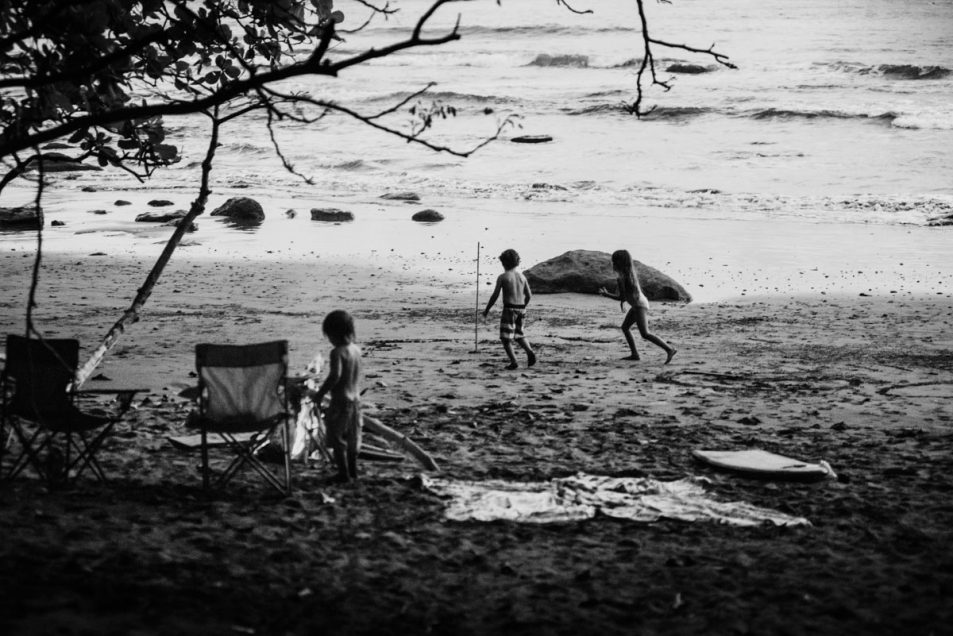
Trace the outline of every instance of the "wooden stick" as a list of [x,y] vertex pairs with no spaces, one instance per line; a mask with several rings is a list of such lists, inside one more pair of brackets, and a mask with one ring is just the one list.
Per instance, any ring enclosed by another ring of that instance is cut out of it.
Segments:
[[362,420],[365,431],[378,436],[386,440],[397,447],[400,451],[416,460],[425,470],[434,471],[439,470],[433,458],[418,445],[405,435],[385,425],[379,420],[364,414]]
[[477,247],[476,276],[476,297],[475,304],[474,327],[474,335],[475,339],[474,348],[474,352],[478,352],[478,338],[479,316],[480,309],[479,308],[479,293],[480,275],[479,271],[480,263],[480,250],[481,246],[479,241]]

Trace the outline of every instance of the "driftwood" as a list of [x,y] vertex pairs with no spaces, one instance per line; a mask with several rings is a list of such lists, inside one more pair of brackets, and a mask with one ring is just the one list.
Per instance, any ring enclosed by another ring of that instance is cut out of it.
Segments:
[[407,436],[385,425],[381,421],[364,414],[363,419],[364,431],[379,436],[405,454],[412,457],[425,469],[431,471],[440,471],[433,458]]
[[[316,389],[318,370],[322,364],[319,358],[311,363],[311,375],[290,379],[291,402],[297,405],[291,451],[292,459],[302,459],[306,461],[317,450],[326,462],[331,462],[331,454],[327,444],[326,435],[320,409],[316,408],[310,396],[305,393],[305,388]],[[427,471],[440,471],[432,457],[410,438],[366,414],[362,414],[364,442],[359,456],[369,460],[397,461],[404,456],[412,458]],[[280,445],[280,441],[276,439],[272,442]]]

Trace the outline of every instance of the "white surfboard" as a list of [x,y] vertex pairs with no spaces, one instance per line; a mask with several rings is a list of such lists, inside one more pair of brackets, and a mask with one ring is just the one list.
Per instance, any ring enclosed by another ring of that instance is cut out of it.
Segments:
[[827,462],[811,463],[758,449],[737,451],[693,450],[693,456],[698,460],[714,467],[764,478],[804,480],[819,479],[836,476]]

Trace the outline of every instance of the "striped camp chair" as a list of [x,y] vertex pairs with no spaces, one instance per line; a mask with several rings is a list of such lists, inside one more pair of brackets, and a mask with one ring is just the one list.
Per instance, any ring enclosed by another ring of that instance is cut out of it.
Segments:
[[[203,481],[203,488],[213,487],[209,435],[214,434],[225,442],[224,448],[228,453],[227,465],[217,472],[214,487],[223,487],[244,467],[250,467],[283,495],[290,495],[291,487],[289,426],[292,421],[286,391],[288,359],[288,342],[282,340],[246,345],[214,344],[197,344],[196,349],[196,367],[199,381],[198,412],[190,423],[200,428]],[[257,455],[256,451],[276,435],[280,435],[283,470],[274,470]]]

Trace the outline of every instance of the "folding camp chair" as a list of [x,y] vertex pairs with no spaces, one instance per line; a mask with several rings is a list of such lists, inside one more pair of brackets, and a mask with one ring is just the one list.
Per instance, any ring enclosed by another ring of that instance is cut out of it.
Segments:
[[[281,493],[287,495],[291,491],[289,423],[290,419],[286,390],[288,342],[282,340],[248,345],[228,345],[200,344],[196,346],[196,365],[199,381],[198,413],[192,423],[200,428],[203,478],[203,487],[209,489],[212,475],[209,459],[209,434],[217,434],[225,443],[225,448],[234,456],[217,477],[216,486],[224,486],[247,464]],[[280,435],[283,460],[283,474],[274,472],[256,454],[256,450],[276,434]]]
[[[76,478],[88,467],[100,481],[105,481],[105,474],[95,456],[112,429],[130,407],[133,395],[144,389],[106,389],[77,391],[72,388],[78,363],[79,342],[74,339],[33,339],[9,334],[6,343],[6,359],[0,382],[2,405],[0,412],[0,471],[6,479],[15,477],[28,466],[51,484],[62,484]],[[76,404],[78,398],[97,394],[117,394],[117,405],[113,413],[95,414],[81,411]],[[12,462],[3,474],[3,454],[11,449]]]

